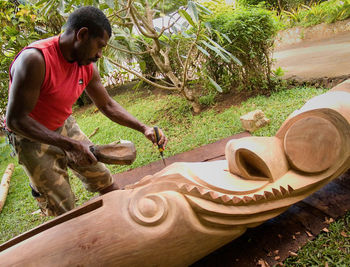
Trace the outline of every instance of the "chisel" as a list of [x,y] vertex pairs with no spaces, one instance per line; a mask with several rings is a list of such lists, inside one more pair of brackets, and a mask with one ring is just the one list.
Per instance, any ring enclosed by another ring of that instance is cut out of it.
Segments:
[[164,165],[165,167],[166,165],[163,153],[164,149],[162,145],[158,144],[158,143],[161,138],[161,134],[158,127],[156,126],[153,127],[156,140],[156,141],[158,148],[159,151]]

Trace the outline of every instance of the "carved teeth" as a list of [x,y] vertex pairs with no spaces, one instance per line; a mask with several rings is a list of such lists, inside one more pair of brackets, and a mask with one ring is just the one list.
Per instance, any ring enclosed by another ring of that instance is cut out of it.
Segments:
[[207,198],[210,198],[211,197],[210,192],[209,190],[208,192],[206,192],[203,196]]
[[220,196],[219,193],[215,192],[216,191],[213,191],[209,192],[209,193],[212,199],[216,199]]
[[274,194],[272,192],[264,191],[264,195],[266,199],[269,199],[274,198]]
[[257,201],[264,199],[264,196],[263,195],[259,195],[255,194],[253,197],[253,200],[254,198],[256,202]]
[[248,196],[242,196],[240,197],[229,195],[224,194],[204,188],[200,186],[190,184],[182,183],[178,184],[178,188],[182,191],[184,191],[193,195],[199,195],[207,199],[217,200],[221,202],[226,204],[231,201],[234,204],[246,204],[255,201],[260,201],[264,199],[268,200],[275,199],[278,197],[284,196],[294,191],[294,190],[289,184],[287,189],[282,186],[278,189],[272,187],[272,191],[266,191],[262,194],[254,194],[252,197]]
[[289,184],[288,186],[288,192],[290,193],[294,191],[294,190]]
[[193,185],[186,185],[186,189],[189,193],[195,186]]
[[190,192],[196,194],[200,194],[200,192],[198,188],[198,186],[197,188],[196,186],[192,188]]
[[243,202],[246,203],[248,203],[252,201],[254,199],[248,196],[244,196],[243,198]]
[[186,189],[186,184],[184,183],[180,183],[182,184],[178,184],[178,187],[181,191]]
[[282,194],[283,195],[284,195],[288,194],[288,190],[281,186],[280,185],[280,190]]
[[277,197],[282,195],[280,191],[277,189],[273,188],[272,190],[274,195]]
[[198,188],[201,195],[204,195],[208,193],[210,191],[208,189],[202,188]]
[[234,204],[238,204],[242,202],[242,199],[238,198],[239,197],[234,197],[232,200],[232,201]]
[[224,196],[221,196],[222,201],[225,203],[229,202],[231,199],[231,198],[226,195],[222,195]]

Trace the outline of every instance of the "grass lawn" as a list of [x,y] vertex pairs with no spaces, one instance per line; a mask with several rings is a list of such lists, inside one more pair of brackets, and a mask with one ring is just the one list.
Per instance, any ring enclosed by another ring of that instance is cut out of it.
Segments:
[[[196,116],[192,115],[189,104],[179,96],[173,95],[157,95],[147,94],[143,91],[130,90],[116,96],[114,98],[136,117],[147,124],[160,126],[168,136],[169,140],[165,153],[165,157],[193,149],[199,146],[207,144],[243,131],[239,118],[243,114],[256,109],[261,109],[271,121],[270,125],[256,131],[253,135],[262,136],[269,136],[274,135],[282,123],[291,112],[301,107],[309,99],[326,91],[322,89],[308,88],[301,87],[274,93],[270,97],[258,96],[250,99],[237,106],[232,106],[220,112],[213,107]],[[12,162],[16,163],[6,204],[0,216],[0,244],[17,235],[51,219],[32,214],[37,208],[35,201],[31,196],[27,177],[14,158],[9,157],[10,150],[8,146],[0,146],[0,173],[3,173],[8,163]],[[74,114],[82,130],[89,136],[98,127],[97,133],[90,139],[97,144],[106,144],[120,139],[133,141],[137,149],[137,158],[131,166],[108,166],[113,173],[121,172],[159,160],[159,154],[157,150],[142,134],[124,127],[114,124],[92,106],[82,109],[76,109]],[[290,266],[303,265],[318,265],[318,263],[333,262],[350,265],[350,240],[344,240],[340,241],[339,236],[350,235],[347,225],[350,220],[350,213],[344,219],[333,223],[330,228],[331,232],[322,235],[315,241],[306,246],[298,253],[300,256],[288,259],[286,263]],[[71,182],[79,205],[95,195],[85,190],[77,178],[72,177]],[[315,261],[306,261],[311,253]],[[4,138],[0,138],[0,144],[4,144]],[[344,249],[333,249],[340,246]],[[318,253],[311,252],[314,248]],[[333,261],[328,260],[329,256]]]

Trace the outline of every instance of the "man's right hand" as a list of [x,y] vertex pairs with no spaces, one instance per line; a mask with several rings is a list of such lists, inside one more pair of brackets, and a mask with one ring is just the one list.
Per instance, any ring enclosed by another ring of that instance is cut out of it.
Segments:
[[67,156],[69,161],[74,164],[79,166],[83,166],[94,165],[98,162],[96,158],[92,152],[91,152],[89,147],[90,147],[92,143],[76,141],[72,143],[72,148],[68,150],[65,150]]

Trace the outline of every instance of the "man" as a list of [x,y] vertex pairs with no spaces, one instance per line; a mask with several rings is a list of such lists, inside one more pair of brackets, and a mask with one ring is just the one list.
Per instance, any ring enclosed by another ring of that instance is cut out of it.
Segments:
[[[106,167],[96,159],[89,149],[91,143],[87,137],[82,133],[71,114],[73,105],[84,89],[102,113],[115,122],[141,132],[155,144],[154,129],[137,120],[109,96],[101,81],[95,63],[102,55],[102,49],[106,46],[111,34],[111,26],[103,12],[96,8],[88,6],[78,9],[69,16],[64,33],[58,36],[35,42],[22,50],[16,57],[10,68],[10,83],[6,122],[19,160],[29,177],[33,195],[38,201],[39,206],[44,214],[57,216],[75,207],[74,195],[70,187],[67,167],[71,168],[76,175],[80,178],[88,190],[102,194],[118,189]],[[165,146],[168,141],[162,132],[162,137],[158,144]]]

